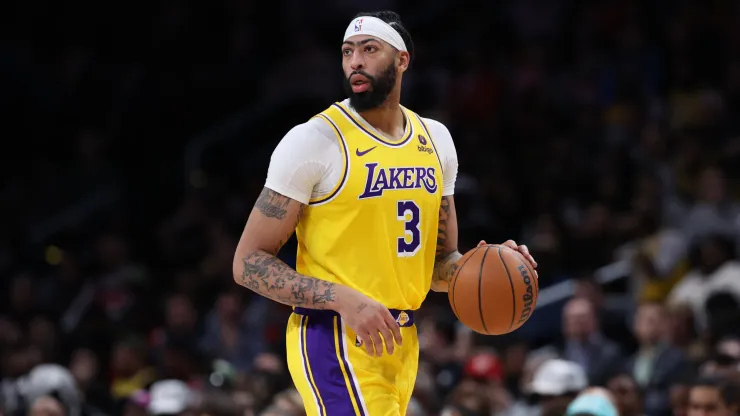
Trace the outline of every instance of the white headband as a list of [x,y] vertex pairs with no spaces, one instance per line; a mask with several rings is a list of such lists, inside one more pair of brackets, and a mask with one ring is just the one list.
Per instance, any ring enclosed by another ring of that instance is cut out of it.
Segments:
[[388,43],[400,51],[407,51],[405,43],[399,33],[392,26],[380,19],[368,16],[362,16],[353,20],[346,29],[344,37],[344,41],[355,35],[364,35],[373,36]]

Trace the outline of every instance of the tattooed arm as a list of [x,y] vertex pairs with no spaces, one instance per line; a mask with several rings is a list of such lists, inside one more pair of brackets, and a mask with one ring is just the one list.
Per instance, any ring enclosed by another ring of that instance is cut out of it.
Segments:
[[238,245],[233,264],[234,280],[239,284],[250,289],[259,294],[275,301],[288,305],[316,309],[334,309],[339,285],[298,273],[276,257],[277,253],[294,232],[305,206],[306,205],[264,187],[257,200],[248,220]]
[[389,355],[394,352],[394,342],[401,346],[402,338],[400,330],[389,310],[383,305],[361,293],[348,287],[298,273],[276,257],[277,252],[293,233],[301,216],[304,207],[301,203],[264,187],[251,213],[237,248],[233,265],[233,272],[235,281],[261,295],[286,305],[316,309],[327,309],[337,311],[347,324],[363,342],[369,354],[381,356],[383,349],[383,339]]
[[452,195],[443,197],[439,212],[439,220],[436,250],[434,273],[431,287],[433,291],[440,292],[448,292],[448,284],[457,268],[456,262],[463,255],[458,252],[458,230],[454,199]]

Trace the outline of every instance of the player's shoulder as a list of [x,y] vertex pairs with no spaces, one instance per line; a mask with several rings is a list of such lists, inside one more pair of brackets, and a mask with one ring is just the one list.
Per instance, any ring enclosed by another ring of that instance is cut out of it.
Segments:
[[326,166],[331,166],[343,160],[340,146],[334,133],[330,126],[320,118],[313,118],[308,121],[295,126],[285,134],[273,152],[271,159],[276,166],[286,166],[286,169],[293,165],[311,162]]
[[449,131],[445,124],[435,119],[426,117],[419,116],[424,123],[428,128],[433,129],[431,128],[447,131],[449,135]]
[[305,122],[297,125],[287,132],[280,143],[284,146],[287,145],[295,146],[299,148],[309,148],[318,146],[322,147],[327,145],[336,143],[336,139],[334,133],[328,124],[318,117],[315,117]]
[[446,125],[436,119],[423,117],[419,116],[422,121],[429,130],[430,135],[432,136],[435,141],[452,141],[452,137],[450,132]]
[[455,147],[451,133],[445,124],[435,119],[422,117],[420,116],[421,120],[429,131],[429,133],[439,150],[445,154],[451,153],[455,154]]

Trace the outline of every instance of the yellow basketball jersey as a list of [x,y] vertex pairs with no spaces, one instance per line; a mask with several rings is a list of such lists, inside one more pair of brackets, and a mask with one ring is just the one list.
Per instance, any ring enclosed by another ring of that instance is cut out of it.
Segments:
[[443,190],[442,170],[433,139],[420,117],[411,111],[403,108],[406,119],[406,130],[401,141],[392,142],[374,133],[366,122],[341,103],[337,103],[316,116],[331,126],[337,137],[344,160],[342,178],[329,195],[310,201],[297,228],[298,247],[297,270],[301,273],[354,288],[392,309],[416,310],[420,307],[431,285],[438,229],[438,216]]

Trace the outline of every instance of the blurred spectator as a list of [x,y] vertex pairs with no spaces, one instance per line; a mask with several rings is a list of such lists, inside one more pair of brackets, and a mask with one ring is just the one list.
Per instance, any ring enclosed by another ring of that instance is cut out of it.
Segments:
[[5,304],[8,309],[7,311],[11,320],[21,325],[22,327],[27,328],[34,314],[38,312],[37,307],[36,300],[34,296],[35,291],[34,286],[34,278],[29,274],[23,273],[15,276],[11,281],[10,289],[7,293],[7,301]]
[[621,416],[615,404],[615,400],[609,391],[602,388],[589,388],[583,392],[567,406],[567,410],[564,414],[567,416]]
[[586,375],[582,368],[576,363],[558,359],[551,359],[541,364],[534,374],[532,382],[527,391],[532,395],[532,400],[537,403],[536,407],[522,414],[532,415],[541,414],[564,414],[565,410],[571,401],[584,389],[589,385]]
[[591,383],[603,384],[610,371],[613,371],[615,365],[621,357],[619,347],[600,333],[598,320],[592,303],[585,299],[575,298],[567,303],[563,311],[563,334],[565,343],[562,349],[562,354],[565,359],[579,364],[586,372]]
[[29,416],[66,416],[66,413],[63,408],[59,401],[51,397],[47,396],[43,396],[35,400],[31,407],[29,414]]
[[669,410],[669,390],[671,384],[684,369],[686,365],[684,356],[681,351],[665,342],[666,317],[664,307],[657,303],[643,303],[638,308],[634,323],[634,329],[639,345],[638,352],[627,361],[627,370],[645,393],[645,413],[650,414],[663,414]]
[[[74,379],[69,371],[63,367],[51,364],[43,364],[35,367],[25,376],[16,382],[14,388],[16,395],[16,400],[8,410],[13,414],[24,414],[33,408],[34,403],[41,399],[48,404],[44,408],[61,407],[62,414],[73,416],[79,416],[85,413],[94,413],[94,411],[85,404],[84,399],[78,390]],[[52,404],[44,398],[53,398],[56,404]]]
[[[501,360],[495,352],[488,349],[473,350],[473,336],[471,331],[442,311],[435,309],[428,315],[420,320],[418,325],[420,353],[422,359],[430,364],[429,368],[434,383],[426,396],[423,388],[419,388],[419,393],[426,397],[426,401],[438,401],[452,392],[463,377],[468,377],[483,383],[495,382],[501,383],[503,375],[503,368]],[[422,381],[419,386],[424,386]]]
[[498,413],[510,407],[512,399],[510,391],[506,389],[504,382],[504,369],[500,359],[492,352],[481,351],[473,355],[465,366],[465,376],[460,385],[477,385],[478,392],[486,394],[488,406],[490,406],[491,412]]
[[150,336],[150,342],[154,348],[159,349],[160,355],[165,345],[172,342],[193,342],[197,341],[199,337],[198,329],[198,319],[197,312],[189,298],[183,295],[171,295],[167,300],[165,307],[165,321],[163,326],[154,330]]
[[610,378],[606,385],[613,397],[620,416],[643,416],[643,396],[641,390],[632,376],[628,374],[619,374]]
[[184,382],[177,380],[162,380],[154,383],[150,389],[150,395],[147,410],[148,414],[153,415],[183,416],[196,415],[192,410],[196,403],[195,394]]
[[697,323],[704,329],[709,325],[706,308],[709,297],[718,292],[726,292],[740,300],[740,263],[734,261],[734,248],[730,241],[717,235],[704,238],[699,240],[694,267],[672,291],[668,300],[672,305],[684,304],[692,308]]
[[55,324],[50,320],[43,316],[40,315],[35,317],[30,321],[28,329],[28,337],[30,342],[36,347],[37,347],[41,356],[40,360],[44,362],[49,362],[54,360],[56,351],[61,346],[57,338],[57,330]]
[[637,180],[636,193],[632,202],[634,215],[634,231],[637,235],[637,239],[631,243],[635,252],[631,260],[634,264],[633,277],[635,289],[640,300],[663,301],[674,286],[688,272],[687,251],[687,239],[684,233],[666,221],[663,208],[668,197],[660,195],[660,185],[657,178],[645,175]]
[[485,393],[478,391],[474,388],[465,389],[461,388],[452,393],[451,403],[445,406],[440,415],[447,416],[486,416],[491,414],[491,410]]
[[203,350],[212,355],[222,357],[228,360],[240,370],[247,371],[252,367],[254,358],[265,350],[263,337],[256,335],[265,333],[265,314],[266,300],[255,298],[253,303],[244,309],[241,297],[232,291],[220,295],[217,301],[216,308],[208,315],[204,334],[200,342]]
[[682,350],[688,359],[697,361],[704,359],[707,353],[703,340],[698,338],[698,332],[696,327],[692,310],[686,306],[678,305],[669,306],[666,310],[668,322],[667,333],[667,342],[672,345]]
[[95,353],[88,349],[77,349],[72,353],[72,357],[69,365],[69,369],[86,401],[88,405],[107,413],[115,413],[119,408],[118,404],[114,401],[107,384],[101,372],[99,359]]
[[[728,237],[734,242],[737,241],[738,225],[738,218],[740,218],[740,205],[729,198],[725,174],[719,167],[711,166],[704,169],[699,177],[697,201],[688,214],[685,223],[687,228],[686,233],[690,239],[706,237],[711,234],[717,234]],[[706,257],[710,254],[703,254],[702,257]],[[734,257],[734,253],[729,254]]]
[[148,390],[139,390],[131,395],[131,397],[126,402],[123,408],[122,415],[125,416],[143,416],[147,415],[147,409],[150,399]]
[[506,389],[514,398],[518,398],[523,395],[522,386],[522,378],[524,377],[528,354],[530,353],[530,348],[524,340],[512,338],[509,342],[503,349],[502,363],[503,365],[503,382]]
[[590,301],[598,317],[598,327],[609,340],[619,340],[621,346],[625,346],[632,347],[634,337],[628,325],[628,320],[625,316],[624,311],[620,309],[616,309],[605,304],[605,297],[602,286],[597,283],[592,277],[582,277],[577,280],[574,293],[574,298],[582,298]]
[[736,415],[740,409],[740,386],[735,382],[723,383],[720,381],[709,379],[698,380],[698,382],[690,389],[688,411],[687,416],[701,416],[706,415],[727,416]]
[[159,367],[159,377],[170,378],[186,381],[190,383],[199,384],[203,381],[199,380],[205,372],[206,366],[205,358],[195,343],[187,340],[170,340],[165,347],[160,366]]
[[687,416],[689,408],[689,397],[691,389],[691,385],[675,383],[671,386],[670,391],[671,414],[674,416]]
[[156,374],[153,368],[147,366],[147,359],[145,351],[145,344],[139,339],[135,337],[131,337],[120,341],[114,346],[112,354],[112,374],[111,393],[114,399],[119,400],[128,398],[135,392],[141,389],[146,388],[156,379]]
[[544,363],[557,358],[557,353],[550,349],[541,349],[529,353],[525,362],[520,380],[518,390],[520,394],[512,404],[505,414],[510,415],[526,415],[535,414],[539,411],[536,403],[537,395],[532,393],[531,389],[535,374]]
[[704,361],[700,369],[700,374],[706,377],[711,377],[719,379],[736,379],[740,373],[740,340],[731,336],[719,340],[716,345],[714,350]]

